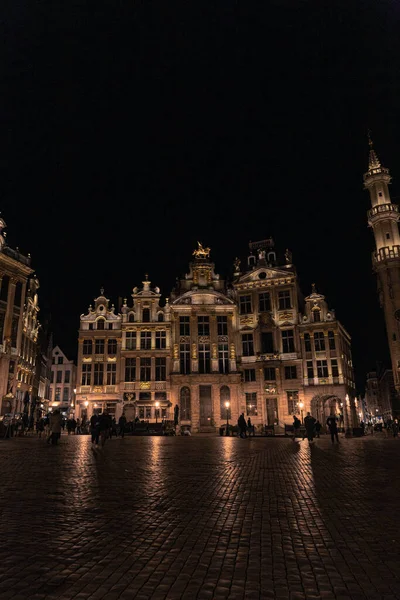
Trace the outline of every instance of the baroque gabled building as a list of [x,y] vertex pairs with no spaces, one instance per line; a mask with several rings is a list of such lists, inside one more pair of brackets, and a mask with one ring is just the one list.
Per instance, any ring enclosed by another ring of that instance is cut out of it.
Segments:
[[59,346],[55,346],[52,350],[52,358],[49,400],[50,410],[59,409],[64,416],[68,416],[75,403],[76,377],[76,367],[73,361],[68,359]]
[[31,401],[38,397],[38,386],[35,375],[38,347],[39,324],[38,315],[39,311],[38,296],[39,283],[31,266],[31,257],[22,255],[18,248],[12,249],[6,242],[5,221],[0,217],[0,350],[0,374],[1,414],[18,413],[31,413],[32,407]]
[[172,420],[177,409],[180,426],[196,432],[214,431],[228,420],[235,425],[241,412],[256,425],[272,425],[282,428],[293,420],[293,416],[310,410],[323,421],[332,411],[342,417],[344,427],[348,430],[357,423],[350,337],[314,285],[310,295],[304,298],[300,290],[296,271],[289,250],[279,261],[272,239],[250,243],[250,252],[244,270],[239,259],[235,260],[233,275],[229,283],[220,278],[210,257],[210,249],[198,244],[186,275],[178,280],[170,295],[161,306],[160,288],[152,288],[147,276],[140,289],[134,287],[131,304],[125,299],[118,315],[103,294],[95,300],[95,307],[81,317],[78,360],[77,403],[79,416],[90,416],[94,411],[107,410],[117,418],[124,409],[128,420]]

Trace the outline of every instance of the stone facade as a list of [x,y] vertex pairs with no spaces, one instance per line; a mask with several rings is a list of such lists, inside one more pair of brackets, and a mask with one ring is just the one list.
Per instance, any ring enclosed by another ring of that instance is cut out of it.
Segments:
[[5,221],[0,218],[0,378],[1,414],[30,412],[32,407],[32,399],[36,399],[38,395],[38,386],[36,382],[36,365],[38,354],[39,314],[38,295],[39,283],[31,266],[30,256],[24,256],[19,251],[8,246],[6,242]]
[[73,411],[75,402],[76,376],[76,367],[73,361],[69,360],[58,345],[52,351],[51,380],[49,400],[49,406],[50,410],[54,410],[55,408],[59,408],[64,416],[66,416]]
[[239,258],[235,260],[232,277],[228,283],[221,279],[210,259],[210,249],[198,246],[184,278],[178,280],[169,297],[162,304],[159,287],[152,288],[147,276],[140,290],[134,287],[131,302],[124,300],[117,315],[102,291],[86,315],[81,316],[79,340],[77,385],[77,416],[106,409],[118,418],[124,409],[128,419],[172,421],[177,414],[180,426],[195,431],[212,431],[228,422],[235,425],[241,412],[257,426],[270,425],[281,428],[293,422],[293,414],[304,415],[309,410],[322,421],[331,412],[338,414],[347,430],[357,424],[350,336],[329,308],[324,296],[313,287],[311,294],[304,298],[299,287],[297,275],[289,250],[279,259],[272,239],[250,243],[250,253],[242,270]]
[[400,250],[400,238],[398,225],[399,215],[398,205],[392,203],[388,187],[391,181],[391,177],[388,169],[382,166],[379,160],[370,140],[369,164],[368,170],[364,175],[364,186],[370,193],[372,207],[368,212],[368,223],[374,234],[376,249],[372,255],[373,269],[377,276],[377,284],[379,300],[384,313],[395,388],[400,393]]

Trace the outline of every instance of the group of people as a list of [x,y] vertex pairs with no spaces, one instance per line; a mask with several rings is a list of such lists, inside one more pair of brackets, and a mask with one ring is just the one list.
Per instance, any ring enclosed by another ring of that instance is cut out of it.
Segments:
[[238,419],[237,423],[238,425],[238,433],[241,438],[243,438],[247,437],[247,432],[251,435],[255,436],[255,427],[251,422],[251,418],[249,417],[246,423],[246,420],[243,412],[242,412]]
[[99,447],[103,448],[108,438],[112,438],[114,434],[116,438],[119,435],[124,438],[127,420],[124,413],[121,415],[118,421],[118,429],[117,426],[116,419],[111,417],[107,412],[105,412],[98,414],[93,414],[90,420],[90,428],[92,447]]
[[[319,438],[322,427],[322,425],[319,420],[313,417],[310,412],[308,412],[304,420],[305,435],[307,438],[310,443],[314,442],[314,438]],[[337,417],[331,414],[325,421],[330,433],[332,443],[336,442],[339,443]],[[293,441],[295,441],[296,437],[300,437],[301,420],[295,415],[293,415],[293,428],[294,432],[293,437]]]

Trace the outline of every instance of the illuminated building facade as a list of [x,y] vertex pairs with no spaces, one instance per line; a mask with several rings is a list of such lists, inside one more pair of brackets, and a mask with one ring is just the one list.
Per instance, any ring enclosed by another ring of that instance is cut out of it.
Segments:
[[40,285],[30,265],[30,256],[24,256],[19,251],[8,246],[6,242],[5,221],[0,217],[0,373],[1,414],[30,412],[32,398],[37,396],[38,390],[34,389],[36,364],[38,352],[38,339],[39,327],[38,315],[39,309],[37,292]]
[[124,408],[128,420],[137,417],[141,420],[173,419],[175,406],[179,407],[179,425],[195,432],[214,431],[228,421],[235,425],[241,412],[256,425],[274,425],[278,430],[293,421],[293,414],[310,411],[323,422],[331,411],[342,416],[347,430],[357,424],[354,396],[355,390],[349,335],[314,286],[311,294],[304,299],[299,288],[296,272],[289,251],[279,263],[272,238],[250,244],[250,252],[243,270],[239,259],[235,260],[233,275],[228,285],[215,271],[215,265],[210,259],[210,249],[199,246],[193,253],[188,272],[177,284],[161,307],[159,290],[146,278],[141,289],[134,288],[131,306],[124,300],[120,314],[115,314],[103,292],[87,315],[82,315],[79,339],[77,401],[82,415],[106,409],[118,418]]
[[400,393],[400,379],[399,375],[400,369],[400,238],[398,225],[399,215],[398,205],[392,203],[388,187],[391,181],[391,177],[388,169],[382,166],[370,139],[370,146],[368,170],[364,175],[364,187],[369,191],[372,207],[368,212],[368,223],[374,234],[376,249],[372,255],[373,268],[377,276],[377,285],[380,304],[384,312],[387,333],[395,388]]
[[73,361],[69,360],[58,345],[52,351],[51,379],[50,383],[49,407],[51,411],[58,407],[65,417],[74,409],[75,400],[76,378],[76,367]]

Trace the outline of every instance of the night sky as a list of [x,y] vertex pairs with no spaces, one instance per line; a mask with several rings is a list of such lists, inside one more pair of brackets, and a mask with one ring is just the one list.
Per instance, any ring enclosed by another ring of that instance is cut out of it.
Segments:
[[8,226],[8,244],[30,254],[40,282],[41,321],[50,314],[54,338],[70,358],[76,358],[79,317],[103,288],[113,303],[139,285],[146,273],[167,297],[177,277],[185,273],[198,239],[211,248],[218,273],[228,275],[235,256],[247,257],[249,241],[273,236],[279,253],[291,249],[305,296],[314,281],[351,335],[358,390],[362,391],[366,372],[388,358],[383,316],[379,307],[370,257],[375,244],[366,217],[370,199],[361,182],[368,163],[367,131],[370,127],[378,155],[393,176],[392,201],[400,201],[400,129],[399,125],[400,5],[396,1],[333,2],[280,2],[108,1],[35,2],[24,0],[3,3],[2,31],[3,43],[0,98],[1,139],[0,208]]

